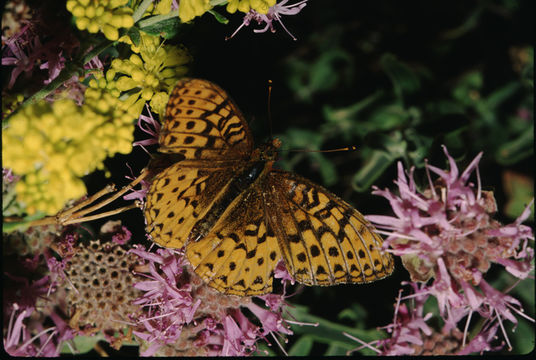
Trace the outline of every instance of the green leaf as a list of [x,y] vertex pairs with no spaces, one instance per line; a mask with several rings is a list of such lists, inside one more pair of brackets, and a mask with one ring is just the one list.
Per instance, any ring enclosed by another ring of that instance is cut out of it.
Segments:
[[289,356],[305,356],[309,355],[313,345],[313,337],[305,335],[300,337],[289,350],[288,353]]
[[[509,217],[513,219],[518,218],[525,209],[527,205],[532,199],[534,196],[534,179],[530,177],[509,170],[505,170],[502,175],[504,189],[506,194],[507,202],[504,207],[503,212]],[[534,218],[534,203],[533,205],[531,214],[529,218],[532,222]]]
[[229,20],[227,18],[216,11],[212,9],[208,10],[208,13],[212,14],[218,22],[224,24],[228,24],[229,22]]
[[383,95],[384,91],[378,91],[373,94],[363,99],[352,105],[342,108],[335,109],[328,105],[323,106],[323,113],[326,123],[323,127],[327,133],[328,130],[333,131],[333,127],[344,136],[346,141],[349,141],[353,132],[357,129],[359,134],[364,134],[368,133],[368,127],[363,125],[362,120],[357,127],[355,123],[359,120],[358,116],[360,112],[368,107]]
[[308,102],[312,101],[314,95],[319,92],[329,90],[335,88],[341,81],[345,81],[350,78],[353,72],[353,63],[350,55],[346,52],[336,48],[332,48],[325,51],[317,58],[310,62],[301,61],[297,59],[293,59],[289,64],[289,70],[288,83],[289,87],[296,95],[300,100]]
[[381,150],[373,150],[371,156],[365,164],[352,178],[352,186],[356,191],[361,192],[368,190],[371,186],[395,160],[393,156],[386,152]]
[[514,96],[517,91],[521,88],[521,84],[517,81],[513,81],[490,94],[484,101],[487,107],[491,109],[496,109],[500,105],[513,96]]
[[[332,343],[334,344],[330,344],[330,345],[324,354],[326,356],[347,356],[349,350],[344,347],[343,347],[336,343]],[[353,347],[357,347],[360,345],[358,344],[357,344]]]
[[[150,22],[161,14],[153,17],[146,18],[140,21],[140,30],[148,34],[156,36],[160,35],[161,36],[166,39],[172,38],[179,34],[181,30],[184,26],[178,17],[174,17],[168,18],[158,22]],[[143,24],[148,24],[144,26]]]
[[[103,335],[98,333],[93,336],[76,336],[73,340],[75,349],[79,354],[84,354],[92,350],[98,342],[105,339]],[[64,342],[60,352],[63,354],[72,354],[72,349],[68,346],[66,342]]]
[[141,39],[141,35],[139,29],[136,27],[132,27],[128,30],[127,34],[130,38],[132,42],[135,46],[139,46]]
[[369,124],[369,131],[386,131],[391,130],[395,128],[404,127],[408,125],[410,121],[410,113],[403,107],[396,104],[393,104],[380,107],[371,115],[367,121],[367,124]]
[[475,11],[471,12],[465,21],[460,25],[455,28],[444,31],[441,37],[445,39],[455,39],[460,37],[477,27],[479,23],[480,17],[484,8],[483,6],[478,6]]
[[356,325],[358,327],[362,326],[363,322],[366,317],[366,310],[360,305],[356,303],[353,303],[350,307],[343,310],[339,313],[337,319],[342,320],[347,319],[353,321]]
[[479,71],[471,71],[459,79],[455,87],[452,92],[452,96],[458,103],[466,107],[474,107],[480,100],[480,90],[482,89],[484,82],[482,73]]
[[534,127],[533,125],[525,131],[524,131],[515,139],[502,144],[497,150],[495,154],[495,158],[499,164],[508,165],[514,164],[520,161],[533,155],[534,153]]
[[464,149],[466,145],[464,141],[465,135],[470,130],[469,126],[463,126],[459,128],[445,134],[442,141],[448,149],[456,150],[460,150]]
[[408,150],[407,153],[413,164],[419,168],[424,167],[425,163],[425,159],[429,156],[430,150],[434,140],[431,138],[421,135],[413,128],[409,128],[404,131],[404,136],[408,141],[408,148],[414,148],[414,150]]
[[151,0],[143,0],[138,6],[135,10],[132,16],[134,20],[134,22],[137,22],[141,18],[153,1]]
[[[309,314],[306,306],[295,305],[295,307],[290,309],[291,315],[298,321],[308,323],[318,323],[318,326],[300,325],[292,325],[292,329],[295,333],[307,335],[311,337],[318,342],[338,346],[342,349],[347,351],[355,348],[358,344],[353,340],[345,336],[343,331],[366,342],[377,340],[385,336],[383,333],[375,329],[369,330],[358,329],[331,322],[320,317]],[[365,349],[362,352],[369,355],[374,354],[371,350]]]
[[380,62],[383,69],[392,81],[395,93],[398,99],[402,100],[404,95],[413,93],[420,88],[420,80],[415,74],[407,65],[400,61],[392,54],[386,53],[381,57]]
[[457,102],[443,99],[436,102],[431,102],[426,105],[426,111],[431,113],[435,113],[439,115],[464,114],[464,107]]

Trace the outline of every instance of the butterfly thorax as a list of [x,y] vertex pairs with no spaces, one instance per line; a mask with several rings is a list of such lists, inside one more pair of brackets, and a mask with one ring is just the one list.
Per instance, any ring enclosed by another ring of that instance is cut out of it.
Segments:
[[189,241],[198,241],[206,236],[214,226],[218,220],[234,201],[239,201],[240,196],[245,193],[249,187],[257,186],[270,171],[277,156],[277,150],[281,144],[280,139],[275,139],[264,144],[253,152],[250,160],[246,162],[244,166],[238,168],[235,175],[228,185],[223,193],[214,203],[210,210],[195,224],[189,237]]

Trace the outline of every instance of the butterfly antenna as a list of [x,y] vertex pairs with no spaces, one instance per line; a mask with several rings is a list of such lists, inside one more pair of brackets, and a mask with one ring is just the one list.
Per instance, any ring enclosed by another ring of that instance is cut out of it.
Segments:
[[270,138],[274,139],[273,138],[272,124],[271,111],[271,98],[272,84],[272,80],[268,80],[268,99],[267,104],[269,128]]
[[350,146],[346,147],[334,149],[324,150],[319,150],[299,149],[283,149],[290,152],[303,152],[328,153],[334,152],[349,151],[356,151],[358,147],[354,146]]

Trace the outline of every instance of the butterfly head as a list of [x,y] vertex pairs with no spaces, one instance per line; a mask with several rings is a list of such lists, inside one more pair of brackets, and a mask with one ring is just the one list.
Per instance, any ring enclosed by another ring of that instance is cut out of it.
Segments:
[[281,145],[281,141],[279,139],[275,138],[260,146],[259,150],[260,154],[260,160],[265,161],[274,161],[277,159],[278,151]]

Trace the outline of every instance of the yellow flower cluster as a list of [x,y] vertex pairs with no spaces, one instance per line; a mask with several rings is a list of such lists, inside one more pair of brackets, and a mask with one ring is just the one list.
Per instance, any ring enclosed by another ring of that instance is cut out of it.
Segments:
[[14,111],[24,100],[24,96],[21,94],[5,94],[2,99],[2,119],[6,118],[6,117]]
[[107,39],[114,41],[119,38],[118,28],[130,28],[135,24],[132,16],[133,10],[127,6],[128,0],[67,0],[66,5],[67,10],[74,14],[76,26],[81,30],[86,30],[93,34],[101,30]]
[[111,64],[111,68],[106,72],[106,77],[90,81],[89,85],[94,88],[100,88],[105,89],[115,96],[122,98],[126,96],[122,104],[123,109],[128,109],[136,118],[141,114],[144,105],[148,100],[154,113],[163,114],[171,90],[179,78],[187,73],[187,65],[192,60],[185,48],[181,47],[161,44],[159,37],[142,34],[139,47],[131,46],[134,53],[127,59],[114,59]]
[[[266,14],[271,6],[276,5],[276,0],[229,0],[226,9],[230,13],[235,13],[237,10],[244,13],[248,13],[250,10],[254,10],[262,14]],[[200,16],[212,8],[210,0],[181,0],[179,4],[179,17],[182,22],[187,22],[198,16]]]
[[129,153],[132,147],[133,135],[133,117],[119,107],[120,101],[110,94],[99,90],[88,88],[85,95],[85,104],[79,108],[74,101],[67,99],[59,100],[51,104],[44,101],[25,107],[11,117],[7,126],[2,133],[4,166],[12,169],[15,174],[23,176],[16,186],[17,200],[25,204],[27,213],[32,214],[40,210],[49,215],[55,214],[62,209],[66,201],[84,196],[86,189],[80,178],[96,169],[103,169],[103,159],[116,153]]
[[271,6],[273,6],[276,4],[276,0],[230,0],[228,3],[226,8],[227,12],[232,13],[238,11],[246,13],[250,11],[250,10],[254,10],[262,14],[266,14]]
[[[150,4],[145,13],[145,15],[159,15],[168,14],[171,10],[172,0],[160,0],[156,5],[154,1]],[[142,0],[138,0],[140,1],[134,2],[131,5],[132,8],[136,9],[138,5],[142,2]]]
[[207,11],[211,9],[212,7],[209,0],[181,0],[179,4],[179,17],[182,22],[187,22],[191,20],[197,16],[201,16]]

